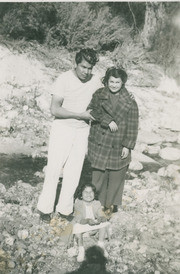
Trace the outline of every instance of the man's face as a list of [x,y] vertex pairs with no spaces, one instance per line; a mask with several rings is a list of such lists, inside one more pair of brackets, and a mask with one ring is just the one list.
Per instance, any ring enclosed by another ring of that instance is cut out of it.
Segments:
[[81,63],[77,64],[76,68],[75,69],[77,76],[82,82],[86,82],[87,81],[91,78],[91,74],[93,67],[93,65],[89,64],[86,60],[82,59]]

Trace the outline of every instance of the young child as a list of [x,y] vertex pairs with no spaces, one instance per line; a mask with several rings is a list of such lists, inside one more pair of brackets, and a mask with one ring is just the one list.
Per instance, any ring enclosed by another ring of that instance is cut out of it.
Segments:
[[[78,198],[76,199],[74,207],[73,232],[78,241],[78,253],[77,260],[78,262],[82,262],[84,260],[85,252],[83,244],[83,233],[94,230],[99,230],[99,240],[97,244],[99,246],[104,249],[104,239],[106,234],[108,223],[106,218],[105,215],[102,210],[101,203],[97,200],[96,199],[96,189],[94,185],[90,184],[85,184],[81,186],[81,187],[78,194]],[[107,252],[104,254],[107,255]]]
[[91,163],[93,169],[92,174],[92,182],[96,187],[99,194],[98,198],[105,209],[109,208],[113,208],[113,212],[117,212],[118,208],[121,204],[126,172],[127,172],[129,164],[131,160],[131,151],[134,147],[136,142],[138,130],[138,107],[135,100],[125,88],[125,84],[127,80],[127,75],[125,71],[116,67],[112,67],[107,70],[103,79],[104,88],[98,89],[94,94],[90,104],[87,108],[91,110],[91,114],[96,120],[91,123],[88,146],[88,157]]

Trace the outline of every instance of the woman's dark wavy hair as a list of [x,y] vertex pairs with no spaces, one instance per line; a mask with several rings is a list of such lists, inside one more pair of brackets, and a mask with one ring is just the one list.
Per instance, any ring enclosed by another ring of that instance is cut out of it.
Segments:
[[122,69],[117,67],[111,67],[109,68],[108,68],[106,72],[104,78],[103,76],[102,83],[106,86],[107,86],[109,78],[112,76],[116,78],[121,78],[121,79],[124,86],[126,82],[128,77],[126,72]]
[[94,197],[96,201],[98,198],[98,194],[96,188],[93,184],[89,183],[86,183],[82,185],[83,186],[78,187],[77,192],[77,198],[81,200],[82,200],[82,193],[85,189],[87,187],[91,187],[94,193]]
[[88,48],[84,48],[86,49],[81,49],[80,51],[76,53],[75,59],[76,63],[77,64],[81,63],[84,58],[89,64],[91,64],[93,66],[99,61],[97,53],[94,49]]

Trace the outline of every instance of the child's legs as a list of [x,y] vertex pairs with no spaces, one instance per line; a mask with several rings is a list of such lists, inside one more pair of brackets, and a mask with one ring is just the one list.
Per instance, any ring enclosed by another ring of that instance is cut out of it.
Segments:
[[112,205],[121,205],[122,203],[122,197],[124,186],[125,178],[128,167],[128,166],[125,167],[119,170],[110,170],[109,173],[109,180],[108,184],[107,193],[106,206],[108,207]]
[[79,246],[83,246],[83,233],[78,233],[80,234],[75,234],[75,238],[77,239],[78,245]]
[[104,228],[100,228],[99,231],[99,241],[102,242],[104,241],[107,229],[107,227],[102,227]]
[[99,193],[98,198],[103,206],[107,205],[106,204],[106,197],[107,193],[108,179],[109,175],[107,170],[103,170],[93,169],[92,174],[92,184],[95,185],[97,192]]

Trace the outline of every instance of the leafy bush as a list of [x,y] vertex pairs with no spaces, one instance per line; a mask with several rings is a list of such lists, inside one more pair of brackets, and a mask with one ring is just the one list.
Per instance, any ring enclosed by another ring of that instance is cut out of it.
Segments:
[[114,62],[117,65],[124,68],[124,69],[131,68],[138,68],[144,63],[147,61],[147,57],[146,52],[143,47],[143,46],[140,42],[136,42],[131,38],[126,38],[123,43],[116,48],[111,55],[111,58]]
[[130,28],[123,18],[120,16],[113,16],[108,6],[104,4],[98,6],[98,9],[94,8],[89,3],[62,2],[58,3],[12,3],[7,6],[5,12],[1,14],[1,32],[2,32],[12,38],[16,39],[35,40],[42,43],[46,42],[47,46],[60,47],[65,47],[70,50],[76,50],[84,46],[90,46],[98,49],[113,50],[116,45],[120,43],[130,35]]
[[124,21],[118,16],[114,17],[111,14],[108,7],[101,6],[98,12],[90,8],[90,6],[86,3],[61,3],[57,10],[57,16],[58,24],[50,29],[47,36],[46,41],[48,45],[66,46],[67,48],[72,50],[80,48],[84,46],[90,46],[98,49],[102,49],[103,45],[120,43],[121,40],[125,38],[129,35],[129,29]]
[[20,39],[24,38],[27,40],[36,40],[40,42],[43,42],[46,36],[47,29],[53,24],[55,23],[55,10],[53,4],[40,3],[36,4],[30,3],[11,3],[8,10],[3,17],[2,24],[1,28],[3,33],[11,37],[16,39]]

